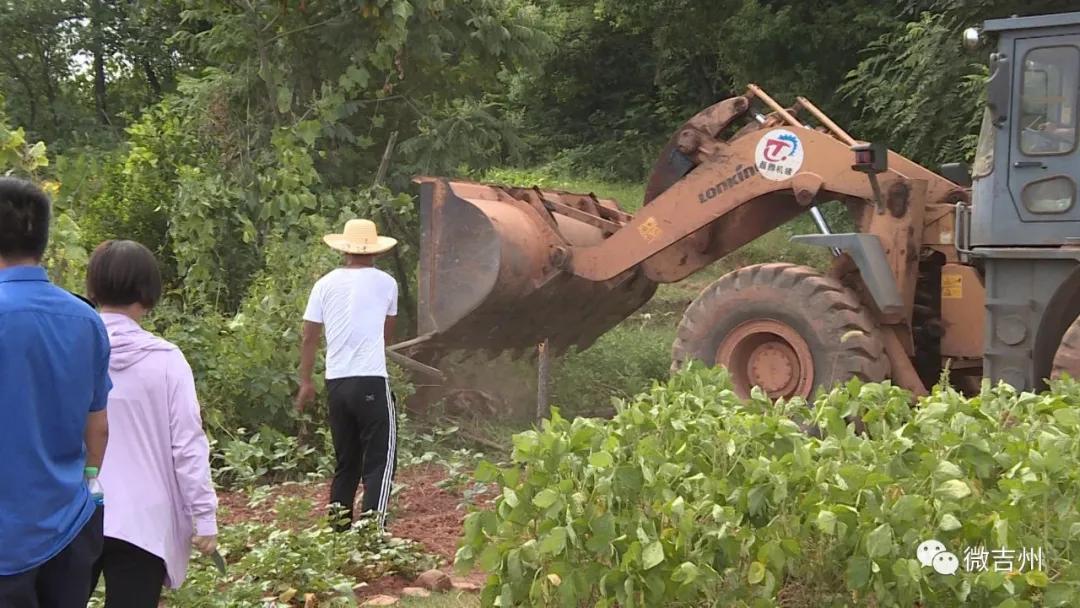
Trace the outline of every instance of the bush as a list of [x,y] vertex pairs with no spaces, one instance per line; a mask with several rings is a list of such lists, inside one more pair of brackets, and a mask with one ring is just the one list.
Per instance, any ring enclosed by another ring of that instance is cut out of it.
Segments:
[[666,379],[669,374],[673,336],[670,328],[660,329],[646,326],[634,319],[623,323],[603,336],[592,347],[580,352],[572,352],[557,362],[553,370],[552,391],[552,403],[569,416],[580,414],[596,415],[598,408],[610,409],[613,400],[628,398],[649,388],[654,381]]
[[[848,384],[820,397],[811,411],[800,401],[773,403],[760,396],[743,403],[733,394],[724,372],[691,370],[620,407],[614,420],[564,419],[556,413],[541,428],[516,435],[510,466],[480,465],[476,477],[503,486],[493,510],[470,513],[458,565],[478,565],[490,573],[483,595],[484,605],[640,606],[705,605],[753,606],[996,606],[1069,605],[1080,587],[1080,569],[1072,563],[1071,552],[1080,548],[1080,515],[1076,510],[1080,473],[1073,465],[1080,453],[1080,386],[1060,383],[1052,393],[1036,395],[988,385],[971,400],[940,387],[911,409],[908,394],[887,384]],[[1003,573],[994,565],[945,576],[919,564],[916,548],[925,540],[936,538],[966,563],[964,548],[1015,551],[1013,569]],[[1045,559],[1026,568],[1019,562],[1020,551],[1039,548]],[[805,416],[820,428],[821,439],[807,434],[791,418]],[[870,435],[857,435],[845,417],[861,415]]]
[[[228,562],[226,575],[221,575],[207,557],[192,558],[187,579],[181,589],[169,592],[165,598],[168,605],[201,608],[278,605],[288,606],[294,598],[302,602],[307,593],[315,594],[324,606],[354,606],[353,588],[357,581],[371,581],[395,572],[411,577],[434,565],[434,560],[423,553],[415,543],[380,533],[372,520],[362,520],[346,533],[335,532],[325,517],[298,530],[294,523],[304,520],[315,506],[308,501],[296,498],[281,498],[276,503],[277,521],[272,524],[249,522],[222,527],[219,540],[222,554]],[[252,508],[266,508],[253,503]]]
[[334,470],[333,448],[329,429],[325,426],[318,426],[315,430],[315,437],[310,445],[299,437],[286,435],[270,427],[265,426],[249,437],[246,429],[240,428],[232,432],[222,429],[223,439],[211,438],[211,463],[216,483],[225,486],[242,486],[251,487],[261,483],[270,483],[303,479],[322,479],[330,477]]

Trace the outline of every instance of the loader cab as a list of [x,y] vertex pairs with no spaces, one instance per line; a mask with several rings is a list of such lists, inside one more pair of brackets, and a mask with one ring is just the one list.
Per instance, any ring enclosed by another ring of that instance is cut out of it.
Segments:
[[1053,247],[1080,242],[1080,97],[1080,13],[987,20],[982,34],[997,37],[997,49],[991,56],[987,100],[973,172],[972,247]]
[[[969,260],[981,270],[985,289],[984,377],[1025,389],[1041,389],[1067,349],[1062,340],[1080,315],[1080,93],[1080,12],[989,20],[980,35],[995,40],[996,50],[991,55],[986,104],[972,175],[972,203],[967,242],[958,244]],[[965,43],[975,38],[966,31]]]

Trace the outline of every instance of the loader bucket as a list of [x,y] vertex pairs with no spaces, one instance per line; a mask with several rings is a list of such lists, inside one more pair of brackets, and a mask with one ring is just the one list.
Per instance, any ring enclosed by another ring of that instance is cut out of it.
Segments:
[[[461,349],[486,351],[493,356],[503,351],[531,351],[545,339],[556,353],[573,346],[583,348],[645,304],[657,287],[636,267],[608,281],[594,282],[568,273],[570,248],[600,243],[611,231],[545,209],[544,200],[579,201],[587,196],[560,192],[510,188],[438,178],[420,178],[421,246],[419,268],[418,332],[429,337],[424,348],[442,352]],[[591,200],[608,208],[617,208],[614,202]]]

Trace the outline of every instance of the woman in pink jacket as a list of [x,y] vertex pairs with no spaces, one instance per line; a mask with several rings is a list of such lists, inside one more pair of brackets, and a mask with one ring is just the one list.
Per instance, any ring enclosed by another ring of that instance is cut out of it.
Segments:
[[104,492],[104,551],[95,567],[94,582],[104,572],[107,608],[156,608],[164,585],[175,588],[184,580],[192,546],[207,554],[216,550],[216,497],[210,477],[208,441],[203,431],[192,371],[179,348],[142,329],[138,322],[156,305],[162,293],[161,276],[152,252],[133,241],[107,241],[94,250],[87,272],[88,295],[100,307],[111,345],[110,374],[113,384],[107,404],[110,440],[99,475]]

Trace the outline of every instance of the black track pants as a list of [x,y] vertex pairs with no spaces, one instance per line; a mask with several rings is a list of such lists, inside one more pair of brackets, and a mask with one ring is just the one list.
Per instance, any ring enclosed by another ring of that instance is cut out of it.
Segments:
[[103,571],[105,580],[105,608],[157,608],[166,575],[166,567],[163,559],[123,540],[106,537],[102,554],[93,569],[93,579],[95,587]]
[[336,466],[330,494],[330,506],[340,509],[342,517],[351,523],[356,493],[360,482],[364,485],[362,512],[377,512],[380,527],[385,524],[396,461],[397,418],[388,379],[381,377],[350,377],[327,381],[329,397],[329,421],[336,458]]

